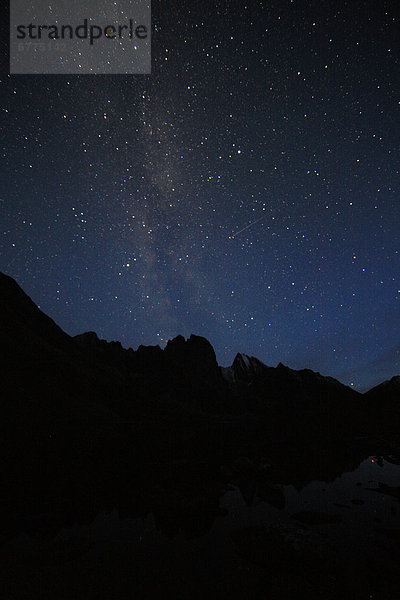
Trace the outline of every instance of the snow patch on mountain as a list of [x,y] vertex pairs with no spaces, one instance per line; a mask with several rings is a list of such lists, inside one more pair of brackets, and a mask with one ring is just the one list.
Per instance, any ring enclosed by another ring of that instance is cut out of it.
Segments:
[[232,367],[221,367],[221,373],[224,380],[231,384],[240,383],[249,385],[268,368],[265,364],[255,357],[240,353],[238,353],[235,358],[231,366]]

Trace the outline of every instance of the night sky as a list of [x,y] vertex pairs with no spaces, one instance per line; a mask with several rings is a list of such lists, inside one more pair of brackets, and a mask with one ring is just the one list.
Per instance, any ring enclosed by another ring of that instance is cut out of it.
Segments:
[[400,372],[400,226],[399,143],[400,137],[399,14],[397,2],[284,1],[272,2],[173,2],[152,2],[152,75],[9,75],[7,48],[3,53],[1,76],[2,176],[0,195],[1,225],[1,270],[15,278],[36,303],[71,336],[92,329],[101,337],[135,349],[141,344],[164,344],[175,335],[195,333],[211,340],[220,365],[230,364],[238,351],[254,355],[272,367],[280,361],[293,368],[311,368],[363,390]]

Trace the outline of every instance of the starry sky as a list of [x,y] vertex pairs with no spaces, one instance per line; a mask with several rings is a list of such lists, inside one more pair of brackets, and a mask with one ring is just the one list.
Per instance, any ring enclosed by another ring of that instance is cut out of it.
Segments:
[[46,313],[71,335],[94,329],[101,338],[120,341],[126,347],[164,343],[176,334],[206,336],[214,346],[219,364],[229,365],[238,351],[254,355],[273,367],[280,361],[294,368],[312,368],[363,391],[400,371],[400,236],[399,133],[400,113],[399,12],[396,2],[357,1],[347,2],[308,1],[168,2],[152,2],[152,73],[148,75],[9,75],[8,50],[4,45],[0,81],[2,143],[0,204],[1,218],[1,270],[12,276]]

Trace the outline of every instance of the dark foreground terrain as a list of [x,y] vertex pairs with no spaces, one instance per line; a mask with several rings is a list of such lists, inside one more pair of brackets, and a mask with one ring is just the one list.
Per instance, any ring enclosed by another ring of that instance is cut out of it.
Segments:
[[400,493],[399,378],[394,378],[362,396],[331,378],[308,371],[294,371],[282,365],[271,369],[256,359],[239,354],[230,369],[219,369],[212,346],[202,337],[174,338],[163,351],[156,346],[125,351],[118,343],[106,343],[90,333],[72,339],[36,307],[12,279],[0,275],[2,375],[1,418],[1,522],[0,553],[2,597],[8,600],[25,599],[196,598],[307,599],[400,599]]

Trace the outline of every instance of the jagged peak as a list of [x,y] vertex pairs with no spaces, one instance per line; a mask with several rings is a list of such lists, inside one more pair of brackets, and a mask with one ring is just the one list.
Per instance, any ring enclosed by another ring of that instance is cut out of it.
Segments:
[[220,369],[224,379],[230,383],[239,382],[247,384],[251,384],[258,375],[268,368],[264,363],[254,356],[250,356],[244,353],[237,353],[231,367],[224,368]]
[[266,366],[261,360],[254,356],[253,356],[243,353],[238,352],[235,357],[233,364],[237,361],[243,361],[244,363],[249,365],[253,363],[253,364],[257,364],[261,365]]
[[100,339],[95,331],[88,331],[74,336],[73,339],[80,341],[87,340],[93,340],[100,341]]
[[205,337],[191,334],[189,338],[185,339],[185,337],[179,334],[179,335],[168,341],[165,347],[165,349],[167,352],[174,348],[192,348],[201,346],[205,348],[212,349],[212,352],[215,354],[212,344]]
[[200,343],[205,344],[212,347],[211,343],[205,337],[197,335],[193,333],[186,339],[183,335],[179,334],[173,338],[168,341],[166,347],[190,344],[191,345]]
[[170,348],[176,346],[185,344],[186,342],[185,337],[180,334],[169,340],[168,341],[166,345],[165,349]]
[[139,352],[150,351],[154,351],[158,352],[158,351],[162,352],[162,351],[159,345],[146,345],[140,344],[137,350]]
[[212,347],[212,345],[209,341],[208,339],[203,336],[200,336],[195,334],[191,334],[188,340],[186,340],[190,343],[196,343],[207,344],[207,345]]
[[109,341],[98,337],[97,333],[93,331],[89,331],[81,334],[75,335],[73,339],[79,342],[94,344],[106,345],[116,347],[123,349],[121,342],[112,340],[113,341]]
[[280,361],[276,368],[278,369],[285,370],[290,370],[288,366],[285,365],[281,362]]

